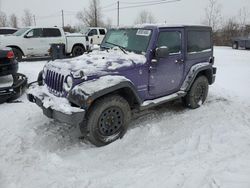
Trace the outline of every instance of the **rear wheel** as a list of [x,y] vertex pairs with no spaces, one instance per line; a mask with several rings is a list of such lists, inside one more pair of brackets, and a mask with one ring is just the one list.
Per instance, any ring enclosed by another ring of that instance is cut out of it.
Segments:
[[195,109],[200,107],[205,101],[207,97],[208,93],[209,86],[208,79],[204,76],[199,76],[194,82],[191,88],[188,92],[188,93],[183,99],[184,104],[188,107],[192,109]]
[[131,117],[131,112],[130,107],[127,101],[123,98],[117,95],[109,96],[101,99],[95,102],[91,108],[87,115],[87,119],[85,125],[81,125],[81,131],[87,138],[91,143],[97,146],[103,146],[108,144],[122,137],[126,133],[128,125],[130,121]]
[[73,46],[72,55],[74,57],[75,57],[83,55],[85,51],[83,47],[79,45],[78,45],[74,47]]
[[17,48],[12,48],[13,52],[14,52],[15,58],[17,61],[22,61],[23,53],[21,52],[22,51]]

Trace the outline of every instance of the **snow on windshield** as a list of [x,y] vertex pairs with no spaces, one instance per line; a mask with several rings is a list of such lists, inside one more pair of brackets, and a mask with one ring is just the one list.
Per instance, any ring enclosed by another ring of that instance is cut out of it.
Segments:
[[110,30],[105,38],[105,41],[103,41],[102,46],[102,47],[106,48],[110,48],[115,46],[119,46],[129,51],[136,52],[134,53],[139,53],[146,52],[147,48],[148,48],[149,40],[150,40],[152,31],[151,30],[143,29],[120,29],[118,30]]

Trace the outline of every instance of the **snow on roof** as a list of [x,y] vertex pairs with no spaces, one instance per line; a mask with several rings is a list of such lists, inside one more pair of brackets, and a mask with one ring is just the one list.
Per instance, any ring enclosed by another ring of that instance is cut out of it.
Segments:
[[0,29],[6,29],[19,30],[17,28],[9,27],[0,27]]
[[159,23],[145,23],[143,24],[139,24],[132,26],[127,26],[123,25],[125,26],[113,27],[116,28],[142,28],[153,27],[157,28],[172,27],[210,27],[206,25],[197,24],[196,26],[195,24],[189,25],[179,24],[175,24]]

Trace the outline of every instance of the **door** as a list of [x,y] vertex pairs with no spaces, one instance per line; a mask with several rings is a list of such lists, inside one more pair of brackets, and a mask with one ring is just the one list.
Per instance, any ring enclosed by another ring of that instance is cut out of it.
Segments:
[[91,29],[88,35],[90,38],[91,41],[92,39],[92,44],[98,44],[99,38],[98,34],[97,29]]
[[180,89],[183,78],[184,68],[184,45],[182,39],[184,31],[181,29],[178,30],[174,29],[166,29],[160,31],[156,46],[156,48],[161,47],[168,47],[169,52],[169,56],[165,58],[155,59],[153,58],[149,68],[149,94],[155,97],[162,97],[160,96],[171,94],[178,91]]
[[99,44],[101,44],[103,39],[104,39],[106,33],[105,29],[99,29]]
[[42,34],[42,29],[40,28],[34,28],[36,29],[32,29],[24,36],[23,41],[23,45],[25,49],[26,47],[27,54],[28,56],[35,55],[39,55],[42,49],[42,45],[41,45],[43,41]]

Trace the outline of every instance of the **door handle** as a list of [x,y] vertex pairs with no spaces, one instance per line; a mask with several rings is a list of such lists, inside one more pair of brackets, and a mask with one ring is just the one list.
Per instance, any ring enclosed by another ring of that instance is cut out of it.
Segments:
[[184,63],[184,60],[182,59],[178,59],[174,61],[176,62],[174,63],[179,64]]

